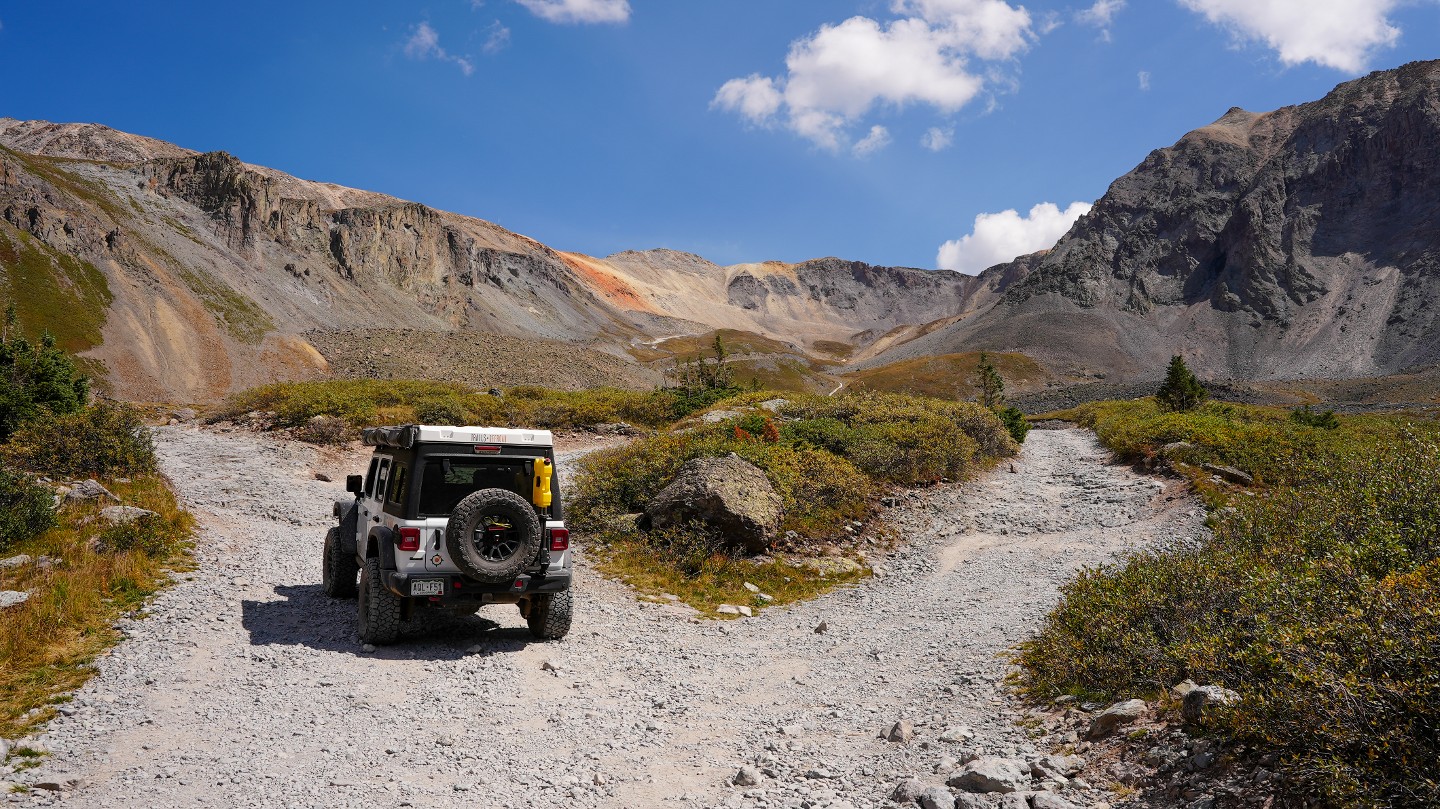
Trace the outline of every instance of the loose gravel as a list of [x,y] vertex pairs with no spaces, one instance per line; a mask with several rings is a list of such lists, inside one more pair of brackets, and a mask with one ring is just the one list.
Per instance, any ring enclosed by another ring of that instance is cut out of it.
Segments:
[[[477,616],[412,624],[399,644],[366,653],[355,636],[355,602],[330,600],[320,592],[320,543],[347,472],[361,470],[364,457],[257,435],[170,427],[156,433],[163,466],[201,523],[196,569],[154,600],[146,615],[121,622],[127,639],[97,663],[99,672],[33,743],[53,753],[37,768],[3,777],[44,788],[9,796],[10,802],[84,807],[587,806],[886,808],[896,784],[912,779],[937,787],[965,752],[1021,758],[1041,754],[1027,734],[1024,711],[1003,690],[1004,651],[1033,632],[1067,577],[1129,548],[1195,539],[1204,532],[1201,509],[1177,490],[1114,465],[1088,432],[1034,430],[1019,458],[975,482],[912,493],[886,515],[908,542],[877,562],[877,577],[813,601],[736,621],[698,621],[686,607],[640,601],[626,587],[597,575],[579,552],[575,628],[561,643],[534,642],[514,607],[489,607]],[[1081,778],[1062,792],[1075,805],[1092,806],[1111,798]],[[881,739],[902,719],[914,732],[907,743]],[[562,470],[576,452],[561,452]]]

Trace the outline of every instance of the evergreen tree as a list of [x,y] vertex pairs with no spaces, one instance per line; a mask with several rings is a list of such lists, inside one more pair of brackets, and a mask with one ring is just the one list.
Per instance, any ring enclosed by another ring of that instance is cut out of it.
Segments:
[[980,395],[979,403],[985,407],[993,409],[1003,404],[1004,400],[1004,381],[985,352],[981,352],[975,378],[975,387],[979,389]]
[[57,347],[55,339],[48,332],[43,335],[39,345],[32,344],[20,331],[15,321],[13,307],[7,311],[3,336],[0,340],[0,442],[7,440],[19,427],[48,415],[58,415],[76,412],[88,404],[89,380],[81,375],[70,357]]
[[1165,379],[1156,395],[1156,399],[1163,409],[1179,412],[1184,412],[1196,409],[1209,394],[1188,367],[1181,356],[1175,354],[1170,361]]

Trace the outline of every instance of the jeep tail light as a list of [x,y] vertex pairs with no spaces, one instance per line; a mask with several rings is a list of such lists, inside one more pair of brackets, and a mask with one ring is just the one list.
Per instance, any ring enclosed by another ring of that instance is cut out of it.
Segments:
[[419,528],[399,528],[399,536],[398,549],[401,551],[411,552],[419,550],[421,541],[421,532]]
[[552,528],[547,530],[551,541],[549,546],[551,551],[563,551],[568,550],[570,544],[568,528]]
[[474,445],[473,450],[475,454],[499,454],[501,451],[501,447],[494,445]]

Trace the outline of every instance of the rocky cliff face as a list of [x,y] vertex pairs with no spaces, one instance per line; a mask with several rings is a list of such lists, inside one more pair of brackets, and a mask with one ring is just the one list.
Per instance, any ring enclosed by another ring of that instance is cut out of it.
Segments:
[[1052,250],[988,270],[981,278],[996,300],[985,312],[899,350],[903,353],[938,353],[957,345],[1025,350],[1048,356],[1052,362],[1125,374],[1153,368],[1171,353],[1185,353],[1209,373],[1245,377],[1381,374],[1440,359],[1440,325],[1434,303],[1440,287],[1440,62],[1426,62],[1378,73],[1342,85],[1322,100],[1260,115],[1234,108],[1215,122],[1150,155],[1133,171],[1116,181],[1094,208]]
[[[24,287],[22,270],[2,259],[33,248],[52,285],[74,285],[65,262],[78,261],[113,293],[96,317],[100,334],[73,344],[103,365],[114,393],[128,398],[203,401],[264,380],[325,373],[325,361],[305,335],[341,331],[435,333],[437,346],[456,345],[445,333],[556,340],[606,351],[629,362],[626,348],[661,337],[727,327],[803,344],[818,339],[848,340],[861,330],[931,320],[958,304],[961,277],[830,261],[749,269],[721,268],[699,257],[667,250],[627,253],[604,259],[561,253],[497,225],[364,191],[305,181],[216,152],[203,154],[98,126],[0,120],[0,259],[10,298],[19,298],[32,327],[53,328],[57,314],[38,304],[39,290]],[[908,294],[913,288],[943,293],[921,301]],[[607,360],[594,360],[595,369],[616,378]],[[650,371],[618,376],[649,382]],[[320,345],[349,345],[344,339],[326,339]],[[597,355],[577,350],[577,362]]]

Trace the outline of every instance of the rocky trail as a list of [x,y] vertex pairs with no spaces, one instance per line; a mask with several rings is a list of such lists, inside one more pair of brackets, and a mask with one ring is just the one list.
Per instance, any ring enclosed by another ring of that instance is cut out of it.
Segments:
[[[888,807],[897,784],[912,778],[938,788],[967,753],[1023,759],[1046,754],[1028,734],[1025,713],[1003,691],[1004,651],[1033,631],[1072,572],[1135,546],[1185,540],[1203,532],[1201,509],[1177,491],[1112,464],[1091,435],[1077,430],[1033,431],[1020,458],[975,482],[914,493],[888,512],[888,521],[909,540],[895,555],[879,560],[876,578],[805,604],[767,610],[751,620],[696,622],[684,606],[648,603],[579,560],[575,628],[562,643],[533,642],[514,607],[491,607],[461,621],[412,627],[399,644],[366,654],[356,638],[354,602],[329,600],[320,591],[320,543],[346,472],[360,470],[363,457],[260,436],[171,427],[156,434],[163,466],[201,522],[196,569],[156,599],[145,617],[122,622],[127,639],[98,663],[99,671],[36,742],[52,751],[39,768],[10,777],[47,788],[9,795],[10,802],[80,807],[563,806],[596,807]],[[1081,774],[1033,804],[1093,806],[1113,799]],[[961,805],[999,806],[999,797],[966,798]]]

